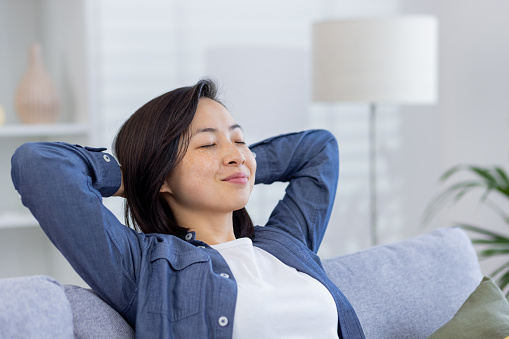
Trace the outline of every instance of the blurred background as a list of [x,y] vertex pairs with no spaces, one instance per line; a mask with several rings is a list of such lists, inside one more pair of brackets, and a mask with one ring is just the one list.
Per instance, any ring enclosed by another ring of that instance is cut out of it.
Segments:
[[[451,225],[458,221],[481,224],[495,230],[506,231],[506,226],[491,212],[479,206],[477,197],[468,197],[454,207],[445,209],[426,226],[421,223],[426,206],[439,190],[439,176],[451,166],[462,163],[508,167],[509,145],[509,25],[506,19],[509,2],[501,0],[484,1],[474,0],[260,0],[256,1],[212,0],[0,0],[0,102],[5,120],[0,129],[0,277],[47,273],[65,283],[84,284],[50,243],[21,204],[10,180],[10,158],[17,146],[28,141],[57,140],[110,148],[114,136],[121,125],[136,109],[151,99],[174,88],[193,84],[203,76],[215,77],[220,86],[220,97],[235,118],[244,128],[248,143],[276,134],[313,128],[328,128],[339,140],[341,156],[340,182],[331,222],[319,253],[324,259],[370,247],[369,228],[368,104],[314,102],[312,98],[312,26],[315,22],[332,19],[390,17],[407,14],[430,14],[439,18],[439,46],[438,101],[435,105],[419,106],[378,105],[377,139],[377,183],[379,243],[386,244]],[[28,66],[30,45],[36,41],[40,44],[42,61],[58,92],[60,107],[57,123],[45,126],[23,125],[16,111],[14,100],[18,86]],[[264,224],[277,200],[284,194],[285,184],[257,187],[247,208],[256,224]],[[122,220],[122,198],[109,198],[104,201]],[[482,267],[488,274],[494,264],[486,261]]]

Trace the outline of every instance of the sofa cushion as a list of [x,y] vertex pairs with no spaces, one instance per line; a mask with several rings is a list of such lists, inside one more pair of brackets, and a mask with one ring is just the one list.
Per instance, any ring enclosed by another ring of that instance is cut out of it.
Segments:
[[134,331],[121,315],[118,313],[91,290],[72,285],[65,285],[65,292],[72,308],[74,328],[74,338],[115,339],[123,339],[134,338]]
[[490,338],[506,338],[509,334],[509,304],[503,293],[490,277],[485,277],[480,284],[464,303],[453,318],[429,337],[429,339],[439,339],[458,338],[467,339]]
[[355,309],[367,338],[426,338],[452,318],[459,308],[481,281],[482,276],[475,251],[467,234],[461,228],[444,228],[394,244],[373,247],[359,252],[322,261],[323,265],[330,278],[343,292]]
[[0,279],[0,337],[6,338],[73,338],[73,326],[71,308],[61,285],[52,278],[45,276],[24,277]]

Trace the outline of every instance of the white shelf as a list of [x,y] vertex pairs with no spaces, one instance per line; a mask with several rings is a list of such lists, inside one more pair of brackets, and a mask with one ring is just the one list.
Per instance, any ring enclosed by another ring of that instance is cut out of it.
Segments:
[[0,229],[12,229],[32,227],[38,227],[39,225],[37,221],[31,214],[23,213],[0,213]]
[[5,137],[31,137],[56,136],[85,135],[90,132],[90,128],[87,124],[65,123],[59,123],[57,124],[41,124],[37,125],[21,124],[7,124],[0,127],[0,138]]

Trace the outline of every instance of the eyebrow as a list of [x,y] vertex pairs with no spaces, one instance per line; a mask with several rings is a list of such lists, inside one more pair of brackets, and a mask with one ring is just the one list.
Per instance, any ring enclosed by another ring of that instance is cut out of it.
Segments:
[[[219,131],[215,128],[210,128],[211,127],[207,128],[199,129],[190,137],[192,137],[200,133],[208,133],[206,132],[212,133],[216,133]],[[238,124],[234,124],[229,127],[230,132],[231,131],[237,129],[241,129],[239,130],[243,131],[242,127]]]

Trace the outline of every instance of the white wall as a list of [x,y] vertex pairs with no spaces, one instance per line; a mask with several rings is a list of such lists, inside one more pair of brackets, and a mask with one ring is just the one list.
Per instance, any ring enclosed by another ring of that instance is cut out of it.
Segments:
[[[439,103],[431,106],[399,107],[379,107],[380,242],[388,243],[426,232],[436,227],[447,226],[456,220],[476,223],[507,231],[507,226],[471,199],[443,212],[427,228],[420,224],[425,206],[438,190],[438,176],[451,166],[459,163],[496,164],[508,169],[509,82],[509,25],[506,21],[509,5],[505,0],[480,1],[476,0],[361,0],[281,1],[261,0],[248,5],[233,0],[209,1],[190,0],[110,1],[88,0],[87,7],[93,23],[90,56],[94,66],[90,107],[99,111],[97,144],[108,146],[121,123],[142,104],[161,93],[179,86],[192,84],[202,75],[214,75],[221,82],[223,98],[252,140],[279,132],[308,128],[329,128],[338,137],[341,150],[341,181],[334,211],[320,254],[325,258],[369,247],[368,219],[367,105],[319,105],[310,100],[310,31],[313,21],[335,18],[377,16],[399,14],[430,13],[438,16],[440,45]],[[21,76],[25,61],[7,59],[3,55],[0,70],[8,77],[0,82],[0,103],[12,113],[13,81]],[[255,221],[262,223],[285,186],[280,186],[254,194],[249,207]],[[12,22],[7,25],[20,31],[15,37],[0,29],[0,39],[16,49],[34,37],[23,30],[23,23]],[[33,5],[33,11],[27,10],[31,27],[37,25],[38,1],[16,3],[12,1],[0,6],[0,19],[8,20],[7,11],[19,11],[19,6]],[[48,248],[33,231],[25,231],[35,247]],[[48,66],[65,73],[65,66],[48,59]],[[119,199],[106,202],[120,213]],[[8,164],[0,164],[3,173],[8,173]],[[494,264],[489,263],[483,266],[487,274]],[[17,119],[8,115],[8,123]]]
[[[403,108],[405,132],[407,136],[408,146],[402,161],[408,178],[410,173],[415,173],[404,194],[408,199],[406,218],[411,223],[415,222],[424,205],[437,190],[437,176],[453,165],[464,163],[486,166],[495,165],[508,169],[509,151],[509,26],[506,18],[509,11],[509,2],[501,0],[486,1],[466,0],[414,0],[401,2],[403,12],[431,13],[438,16],[440,24],[440,103],[432,108]],[[509,227],[485,207],[477,205],[478,196],[464,200],[454,207],[445,209],[433,222],[431,227],[453,225],[456,221],[481,225],[507,234]],[[482,262],[484,273],[491,273],[495,262]],[[501,207],[508,211],[509,203],[501,201]]]

